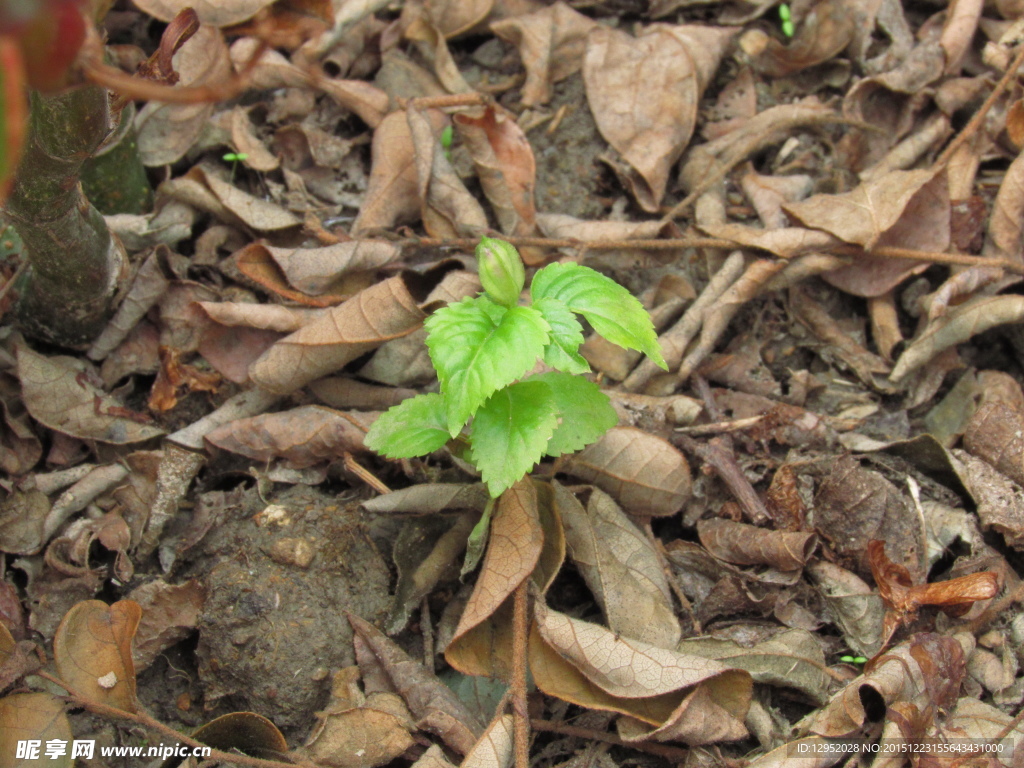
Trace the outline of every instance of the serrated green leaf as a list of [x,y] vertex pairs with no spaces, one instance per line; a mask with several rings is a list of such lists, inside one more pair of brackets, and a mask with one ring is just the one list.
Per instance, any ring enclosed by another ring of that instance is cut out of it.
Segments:
[[541,458],[558,424],[557,406],[551,388],[542,381],[524,381],[512,385],[495,393],[476,413],[471,437],[473,462],[480,471],[492,497],[496,497],[529,472]]
[[556,456],[577,451],[596,441],[607,431],[618,423],[618,417],[608,398],[597,385],[584,378],[557,372],[552,372],[530,377],[526,382],[538,381],[547,384],[551,389],[558,411],[560,422],[546,448],[546,455]]
[[611,279],[590,268],[574,263],[553,263],[543,268],[534,276],[531,288],[531,297],[534,304],[543,299],[552,298],[559,300],[572,311],[583,315],[598,333],[608,340],[625,348],[637,350],[645,354],[661,367],[667,370],[650,316],[637,299],[624,288]]
[[571,310],[562,302],[553,298],[542,298],[533,305],[543,316],[551,329],[551,340],[544,352],[544,360],[546,364],[558,370],[573,374],[587,373],[591,370],[589,364],[577,351],[583,342],[583,328]]
[[515,306],[507,309],[482,296],[475,298],[468,298],[437,311],[425,323],[428,330],[427,344],[431,359],[438,374],[446,406],[446,423],[450,435],[455,436],[466,422],[494,392],[516,380],[533,367],[549,340],[549,326],[539,311],[530,307]]
[[440,394],[421,394],[405,400],[380,416],[371,426],[364,441],[368,448],[390,458],[406,458],[428,454],[444,446],[450,438],[446,425],[444,400]]

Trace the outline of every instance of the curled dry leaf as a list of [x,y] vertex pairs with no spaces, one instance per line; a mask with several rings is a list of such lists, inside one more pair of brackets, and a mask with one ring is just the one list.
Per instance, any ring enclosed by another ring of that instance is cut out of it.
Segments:
[[371,513],[422,515],[431,515],[446,511],[469,510],[482,512],[490,498],[483,483],[468,484],[423,483],[372,498],[362,502],[362,508]]
[[424,4],[424,9],[427,15],[445,37],[449,38],[464,34],[485,20],[494,5],[494,0],[427,0]]
[[[695,125],[698,100],[713,76],[732,31],[711,27],[655,25],[647,28],[638,38],[605,26],[597,26],[588,33],[583,69],[588,102],[602,136],[618,151],[629,165],[625,180],[642,208],[650,212],[657,211],[666,189],[670,169],[689,143]],[[641,91],[645,98],[636,98]]]
[[[251,244],[235,255],[239,268],[248,276],[275,291],[277,287],[265,277],[259,267],[268,257],[278,267],[288,286],[306,296],[323,297],[336,304],[345,293],[343,278],[350,274],[375,270],[396,260],[400,254],[398,246],[382,240],[365,239],[339,243],[318,248],[279,248],[260,242]],[[303,301],[302,297],[283,294],[288,298]]]
[[808,572],[814,581],[834,620],[843,633],[846,645],[858,653],[868,657],[874,656],[881,648],[885,607],[879,595],[854,573],[826,561],[819,561],[808,566]]
[[141,0],[137,5],[140,9],[164,22],[169,22],[185,8],[193,8],[202,23],[218,27],[223,27],[238,24],[251,18],[259,11],[271,4],[273,0],[232,0],[228,2],[214,2],[210,0]]
[[698,536],[706,549],[718,558],[737,565],[769,565],[781,571],[795,570],[803,567],[817,546],[817,536],[813,533],[799,532],[793,533],[767,530],[751,525],[715,518],[699,521],[697,527]]
[[17,345],[18,374],[26,407],[33,418],[48,427],[70,436],[117,444],[127,444],[144,441],[163,434],[162,430],[147,423],[149,417],[131,411],[112,396],[106,394],[97,386],[98,376],[90,365],[81,359],[63,356],[47,357],[37,354],[24,345]]
[[270,758],[278,757],[287,750],[287,743],[283,735],[270,720],[255,712],[230,712],[214,719],[194,731],[193,737],[205,744],[220,750]]
[[440,238],[477,237],[488,228],[487,218],[481,205],[469,192],[453,168],[439,141],[440,123],[437,119],[432,120],[422,111],[411,107],[405,112],[413,145],[415,169],[418,182],[418,197],[420,205],[420,215],[425,229],[430,236]]
[[280,166],[280,157],[269,150],[264,143],[257,136],[253,125],[249,118],[250,110],[237,105],[230,111],[230,129],[233,148],[237,154],[243,157],[241,161],[245,166],[261,172],[267,172],[275,170]]
[[77,603],[63,618],[54,637],[54,657],[60,678],[77,692],[90,700],[129,712],[137,711],[135,670],[131,652],[131,644],[141,617],[141,606],[130,600],[121,600],[110,606],[96,599]]
[[400,694],[417,722],[422,725],[446,723],[445,731],[438,733],[451,748],[462,754],[467,754],[482,730],[474,717],[449,688],[421,664],[413,660],[399,647],[371,624],[351,613],[346,613],[357,637],[356,650],[360,666],[364,671],[364,678],[368,677],[367,666],[371,661],[367,654],[372,654],[377,673],[384,673],[381,682]]
[[461,140],[468,149],[485,195],[492,206],[502,232],[514,235],[528,235],[534,232],[536,213],[534,199],[536,168],[533,152],[528,140],[510,112],[488,105],[481,113],[465,112],[456,114],[453,119]]
[[809,631],[791,628],[752,645],[742,645],[730,639],[710,637],[684,639],[676,648],[680,653],[717,660],[732,667],[748,671],[756,683],[793,688],[798,690],[820,705],[825,703],[832,678],[828,673],[821,641]]
[[835,738],[849,736],[863,726],[867,716],[865,711],[866,689],[880,697],[886,706],[901,703],[914,705],[922,712],[948,698],[951,690],[955,697],[965,673],[964,651],[956,638],[922,632],[873,660],[865,670],[865,674],[855,679],[842,690],[822,709],[812,714],[805,722],[807,730],[818,735]]
[[1020,322],[1024,317],[1024,298],[1017,295],[982,296],[972,298],[929,324],[910,344],[899,357],[889,377],[890,381],[898,383],[923,366],[943,351],[991,328],[1001,325]]
[[[479,663],[485,661],[485,669],[489,669],[494,660],[476,658],[479,631],[474,635],[469,634],[489,619],[524,580],[533,572],[541,558],[544,536],[538,509],[537,490],[529,479],[523,478],[499,497],[491,524],[487,548],[476,584],[444,656],[454,668],[465,674],[479,674]],[[481,630],[488,631],[490,627],[485,625]]]
[[517,48],[526,71],[526,79],[522,89],[522,104],[531,107],[547,103],[551,98],[553,85],[578,71],[582,66],[587,35],[596,23],[559,0],[552,5],[534,12],[494,22],[491,27],[494,34]]
[[506,714],[496,718],[488,727],[460,765],[460,768],[510,768],[513,763],[513,716]]
[[849,4],[838,0],[825,0],[812,7],[803,20],[795,37],[786,45],[769,36],[764,41],[764,50],[750,59],[753,67],[769,77],[779,78],[829,60],[841,53],[849,44],[853,38],[857,23],[854,15],[850,13]]
[[309,388],[313,395],[326,405],[341,410],[351,409],[381,411],[397,405],[403,401],[418,394],[416,390],[403,388],[380,386],[363,382],[350,377],[338,376],[318,380],[311,383]]
[[679,451],[664,439],[635,428],[617,427],[608,431],[600,440],[568,458],[564,470],[593,484],[612,496],[630,513],[643,516],[664,516],[673,514],[680,509],[689,497],[691,489],[691,476],[687,461]]
[[310,405],[286,411],[237,420],[214,429],[205,436],[210,445],[263,462],[282,458],[293,469],[300,469],[340,460],[345,452],[359,452],[364,450],[363,440],[371,419],[362,413],[359,421],[352,415],[320,406]]
[[[405,111],[397,111],[387,115],[375,130],[373,135],[370,179],[365,200],[351,229],[352,236],[357,237],[368,230],[389,228],[399,224],[415,221],[420,214],[419,182],[417,172],[413,139]],[[428,110],[426,114],[434,131],[439,134],[447,119],[439,110]]]
[[977,601],[991,599],[998,594],[1000,587],[998,575],[990,571],[975,573],[936,583],[914,585],[908,569],[891,561],[885,554],[885,545],[883,541],[873,540],[868,543],[867,552],[871,570],[881,597],[888,609],[884,623],[883,638],[886,642],[898,626],[912,620],[922,606],[935,606],[952,616],[962,615]]
[[[26,765],[28,760],[14,758],[18,753],[19,742],[34,741],[44,744],[54,740],[70,744],[73,738],[71,727],[66,715],[63,702],[51,693],[18,693],[0,698],[0,749],[5,756],[5,763],[12,766]],[[72,768],[75,762],[70,756],[70,749],[65,749],[63,754],[47,760],[47,764],[55,768]]]
[[650,541],[607,495],[598,489],[583,490],[587,508],[566,488],[553,482],[554,497],[564,529],[568,552],[603,611],[610,628],[618,634],[647,642],[662,648],[674,648],[681,636],[681,629],[673,611],[671,594],[659,559]]
[[[186,154],[207,126],[214,109],[213,103],[171,104],[151,101],[141,109],[135,119],[139,156],[145,166],[158,166],[176,162]],[[181,85],[190,87],[221,84],[228,81],[233,72],[227,45],[219,29],[207,23],[198,30],[173,56],[174,69],[179,75]]]
[[317,378],[335,372],[351,361],[387,341],[407,334],[418,328],[427,316],[417,303],[424,299],[432,287],[423,277],[410,272],[402,272],[363,291],[318,319],[278,342],[260,357],[250,368],[250,377],[259,386],[274,393],[287,394]]
[[112,319],[93,343],[87,354],[90,360],[98,362],[104,359],[129,336],[138,323],[162,297],[170,285],[170,272],[166,262],[170,252],[165,246],[158,246],[144,258],[136,273],[128,292]]
[[986,239],[983,249],[983,256],[1001,257],[1019,265],[1024,259],[1024,155],[1018,155],[1006,170],[993,204],[987,228]]
[[692,745],[739,739],[747,735],[743,723],[750,701],[752,682],[748,672],[730,668],[715,661],[664,649],[633,639],[618,637],[609,629],[566,616],[538,602],[529,644],[530,667],[539,688],[548,694],[588,708],[617,712],[629,717],[619,723],[620,734],[627,740],[679,740]]

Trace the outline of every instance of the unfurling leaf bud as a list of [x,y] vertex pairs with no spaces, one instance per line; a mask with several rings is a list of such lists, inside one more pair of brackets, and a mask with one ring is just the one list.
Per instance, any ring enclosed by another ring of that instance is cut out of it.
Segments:
[[479,277],[488,296],[497,303],[510,307],[516,305],[525,282],[525,272],[523,262],[516,248],[509,243],[498,239],[483,237],[475,250],[479,265]]

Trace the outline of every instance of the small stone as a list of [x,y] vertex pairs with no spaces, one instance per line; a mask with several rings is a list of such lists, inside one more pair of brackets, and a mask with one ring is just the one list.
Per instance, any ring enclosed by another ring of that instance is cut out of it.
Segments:
[[308,568],[314,558],[316,551],[314,546],[309,540],[300,538],[282,538],[272,543],[267,553],[270,558],[281,565],[292,565],[304,569]]

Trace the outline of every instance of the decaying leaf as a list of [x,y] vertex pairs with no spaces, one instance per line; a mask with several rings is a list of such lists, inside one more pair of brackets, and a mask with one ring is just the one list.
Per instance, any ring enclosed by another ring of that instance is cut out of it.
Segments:
[[168,584],[165,580],[159,579],[147,583],[132,591],[129,598],[139,604],[142,612],[133,647],[133,660],[137,671],[144,671],[150,666],[160,653],[189,635],[197,626],[205,598],[205,590],[198,580],[193,579],[177,585]]
[[716,518],[699,521],[697,530],[702,544],[715,556],[738,565],[769,565],[783,571],[793,570],[803,567],[817,546],[817,536],[812,533],[801,532],[793,533],[760,529],[751,525]]

